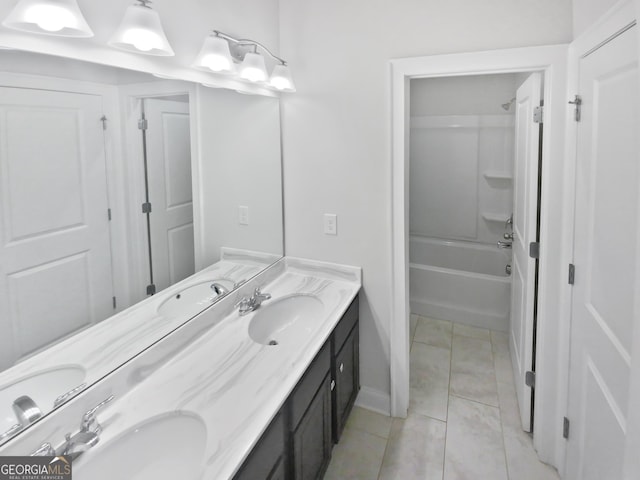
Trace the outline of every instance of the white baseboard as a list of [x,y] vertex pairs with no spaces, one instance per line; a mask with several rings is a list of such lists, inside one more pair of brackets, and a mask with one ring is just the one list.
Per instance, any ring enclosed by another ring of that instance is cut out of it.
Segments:
[[389,393],[363,386],[362,386],[355,402],[355,405],[381,414],[389,416],[390,414],[390,397]]

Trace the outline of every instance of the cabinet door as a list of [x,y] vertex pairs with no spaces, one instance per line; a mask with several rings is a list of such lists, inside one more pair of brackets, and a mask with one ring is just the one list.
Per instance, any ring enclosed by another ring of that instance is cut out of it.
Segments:
[[284,457],[280,457],[277,464],[269,475],[268,480],[286,480],[286,463]]
[[337,443],[340,437],[348,416],[354,403],[359,390],[359,340],[358,323],[349,335],[342,348],[336,356],[335,361],[335,370],[334,375],[335,379],[334,400],[334,441]]
[[314,480],[322,478],[330,459],[332,443],[331,438],[331,398],[330,375],[327,375],[320,388],[316,394],[299,424],[293,434],[294,480]]
[[285,435],[285,428],[283,415],[280,412],[276,417],[253,449],[241,468],[234,478],[234,480],[269,480],[284,479]]

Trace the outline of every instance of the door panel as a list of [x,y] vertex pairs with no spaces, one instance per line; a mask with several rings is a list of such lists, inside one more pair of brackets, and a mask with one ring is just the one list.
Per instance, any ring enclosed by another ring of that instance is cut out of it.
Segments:
[[512,280],[511,300],[510,343],[517,395],[522,424],[524,431],[531,431],[532,395],[531,388],[525,384],[525,373],[533,368],[533,343],[536,261],[529,257],[529,244],[536,241],[537,232],[538,181],[539,125],[533,121],[534,108],[540,105],[542,90],[542,75],[534,72],[517,90],[516,101],[516,146],[514,170],[514,192]]
[[195,273],[191,162],[189,103],[154,99],[146,99],[145,104],[145,115],[148,120],[147,142],[149,197],[152,204],[151,223],[151,239],[154,282],[159,291]]
[[102,99],[96,96],[44,90],[1,87],[0,92],[0,314],[0,369],[7,368],[21,357],[79,329],[108,317],[113,313],[112,300],[113,293],[104,140],[102,125]]
[[635,267],[639,259],[638,247],[640,200],[640,169],[638,165],[638,73],[636,27],[612,40],[580,61],[580,94],[582,98],[582,118],[578,128],[574,257],[576,270],[572,307],[569,417],[571,426],[567,457],[567,478],[575,479],[621,478],[627,425],[632,336],[638,322],[634,326],[634,302],[640,287]]

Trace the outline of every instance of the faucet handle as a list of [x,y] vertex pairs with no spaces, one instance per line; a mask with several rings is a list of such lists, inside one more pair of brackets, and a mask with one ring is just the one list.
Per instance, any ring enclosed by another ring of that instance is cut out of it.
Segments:
[[109,403],[115,398],[113,394],[106,399],[85,413],[82,420],[81,427],[82,431],[91,431],[95,433],[100,433],[102,428],[96,419],[97,412]]
[[56,453],[51,443],[47,442],[42,444],[39,448],[30,454],[30,456],[54,456],[57,454]]
[[247,297],[243,297],[241,300],[234,305],[234,309],[235,308],[241,307],[240,308],[248,307],[251,301],[251,299]]
[[256,298],[260,298],[263,300],[267,300],[271,298],[271,294],[267,293],[262,293],[261,288],[259,287],[257,287],[254,292],[254,297]]

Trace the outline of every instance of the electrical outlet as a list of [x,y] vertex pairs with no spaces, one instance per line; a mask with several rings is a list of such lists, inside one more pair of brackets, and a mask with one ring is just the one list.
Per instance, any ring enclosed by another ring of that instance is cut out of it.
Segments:
[[249,208],[246,206],[239,206],[239,224],[242,225],[249,225]]
[[324,233],[328,235],[337,235],[337,214],[324,214]]

